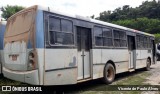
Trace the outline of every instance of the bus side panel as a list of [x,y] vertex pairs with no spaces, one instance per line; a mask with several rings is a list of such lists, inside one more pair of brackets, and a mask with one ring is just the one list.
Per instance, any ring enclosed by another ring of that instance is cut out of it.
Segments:
[[36,49],[37,55],[38,61],[37,59],[38,65],[38,74],[39,78],[38,76],[39,80],[39,84],[42,85],[44,84],[43,80],[44,82],[44,57],[45,59],[44,54],[44,33],[43,22],[44,24],[43,19],[43,11],[39,10],[37,11],[36,24]]
[[141,50],[136,50],[136,69],[137,69],[141,67]]
[[120,49],[116,48],[118,49],[103,49],[102,54],[102,62],[105,63],[110,60],[114,62],[116,69],[116,73],[120,73],[123,72],[128,71],[129,66],[128,61],[129,63],[129,54],[128,49]]
[[142,61],[143,65],[142,63],[143,66],[141,67],[146,67],[146,62],[148,57],[152,58],[152,55],[151,50],[141,50],[141,57]]
[[77,83],[77,49],[71,49],[73,48],[67,49],[63,48],[65,49],[59,48],[61,49],[55,48],[46,48],[45,51],[45,85],[60,85],[69,84],[73,84]]
[[146,66],[146,61],[148,57],[152,58],[151,55],[151,51],[149,50],[137,50],[136,53],[137,51],[137,56],[136,69],[141,68],[147,67]]
[[103,77],[103,71],[105,64],[101,62],[103,61],[101,60],[102,54],[102,49],[92,49],[93,59],[93,79],[94,79],[98,78]]
[[95,50],[94,48],[93,53],[93,79],[97,79],[98,78],[103,77],[103,70],[105,66],[106,63],[110,60],[114,62],[115,64],[116,69],[116,73],[120,73],[123,72],[128,71],[128,59],[129,59],[128,55],[129,57],[128,53],[128,49],[105,49],[99,50],[101,49],[97,49]]
[[0,73],[2,73],[2,63],[4,62],[3,53],[3,41],[4,35],[6,24],[5,22],[4,24],[0,22]]

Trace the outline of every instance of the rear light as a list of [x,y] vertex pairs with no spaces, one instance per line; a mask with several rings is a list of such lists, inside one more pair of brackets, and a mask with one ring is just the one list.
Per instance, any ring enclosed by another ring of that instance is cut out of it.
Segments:
[[35,58],[35,53],[34,55],[33,51],[30,51],[30,52],[28,56],[28,70],[33,70],[37,68],[37,66]]

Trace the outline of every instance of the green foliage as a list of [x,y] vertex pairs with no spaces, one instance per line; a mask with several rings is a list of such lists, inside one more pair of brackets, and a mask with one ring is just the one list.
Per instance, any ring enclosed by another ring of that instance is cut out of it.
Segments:
[[7,5],[6,7],[2,8],[2,17],[6,19],[6,20],[11,16],[17,12],[25,8],[21,6],[13,6]]
[[136,19],[127,20],[123,20],[113,21],[112,23],[127,27],[136,29],[137,30],[144,31],[148,33],[155,34],[156,33],[160,33],[160,20],[156,19],[150,19],[143,17],[145,18],[138,18],[135,20]]
[[155,43],[160,43],[160,34],[154,34],[155,36]]
[[99,17],[97,19],[105,21],[110,21],[108,22],[120,20],[133,19],[141,18],[143,17],[152,18],[157,19],[155,18],[160,18],[160,1],[156,2],[155,0],[151,1],[146,1],[142,3],[143,4],[138,7],[134,8],[133,8],[128,5],[124,5],[121,9],[121,7],[116,8],[114,11],[107,11],[101,12]]
[[96,18],[96,19],[109,22],[120,25],[130,28],[138,30],[149,33],[153,34],[157,34],[160,33],[160,0],[157,1],[155,0],[151,1],[147,1],[143,2],[142,3],[139,7],[133,8],[128,5],[124,5],[123,7],[119,7],[117,8],[113,11],[105,11],[100,13],[99,17]]

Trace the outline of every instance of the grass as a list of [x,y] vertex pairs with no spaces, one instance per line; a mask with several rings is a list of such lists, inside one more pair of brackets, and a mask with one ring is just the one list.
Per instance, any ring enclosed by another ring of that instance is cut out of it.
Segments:
[[150,75],[152,75],[150,73],[146,72],[142,72],[138,73],[136,72],[132,74],[131,72],[131,75],[125,78],[114,83],[116,85],[148,85],[145,83],[143,83],[147,80],[145,78],[149,76]]
[[11,80],[1,76],[0,79],[0,86],[7,85],[21,85],[23,83],[20,82]]
[[[150,73],[146,72],[142,71],[144,70],[139,70],[137,71],[136,71],[132,73],[124,73],[120,74],[117,76],[115,77],[117,77],[116,81],[111,84],[112,85],[150,85],[143,82],[147,81],[146,80],[145,78],[149,76],[150,75],[151,75]],[[107,91],[107,88],[111,86],[107,85],[103,85],[105,84],[101,85],[100,85],[92,88],[91,90],[87,91],[83,90],[85,91],[83,91],[77,93],[90,94],[140,94],[144,91]]]
[[[65,92],[67,93],[80,94],[141,94],[142,91],[107,91],[108,88],[110,88],[110,85],[106,85],[102,83],[100,79],[96,80],[94,80],[83,83],[79,83],[81,84],[67,86],[67,89],[69,86],[69,92]],[[116,79],[115,80],[111,85],[146,85],[148,84],[144,83],[146,80],[145,78],[149,76],[150,75],[152,75],[148,72],[144,72],[143,70],[139,70],[131,73],[124,73],[116,75]],[[28,85],[26,84],[19,82],[7,79],[8,78],[0,77],[0,83],[1,87],[3,85]],[[17,94],[17,91],[16,93],[14,92],[0,92],[0,94],[13,94],[13,93]],[[70,92],[70,90],[75,90],[72,92]],[[64,87],[59,87],[62,88],[66,88]]]
[[[6,78],[1,75],[0,76],[0,86],[8,86],[15,85],[13,86],[20,85],[27,85],[27,84],[16,81],[12,80]],[[19,92],[7,92],[9,91],[5,92],[0,91],[0,94],[22,94]]]

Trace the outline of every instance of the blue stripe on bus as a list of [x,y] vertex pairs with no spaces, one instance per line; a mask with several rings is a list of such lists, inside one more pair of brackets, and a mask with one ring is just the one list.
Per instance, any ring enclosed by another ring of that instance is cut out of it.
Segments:
[[33,48],[31,42],[30,38],[27,45],[28,47],[27,46],[28,49]]
[[3,48],[3,42],[5,29],[6,25],[1,25],[0,28],[0,50],[3,50],[4,46]]
[[36,23],[36,48],[44,48],[44,30],[43,23],[44,25],[43,18],[43,11],[42,10],[38,10],[37,12]]

